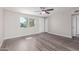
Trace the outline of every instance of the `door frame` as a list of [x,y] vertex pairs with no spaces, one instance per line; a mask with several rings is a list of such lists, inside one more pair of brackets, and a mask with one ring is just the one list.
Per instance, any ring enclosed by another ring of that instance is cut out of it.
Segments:
[[[77,16],[76,15],[79,15],[79,14],[72,14],[71,17],[71,34],[73,38],[74,36],[73,32],[74,34],[73,30],[74,32],[74,29],[75,28],[75,32],[75,36],[77,36]],[[75,27],[74,28],[74,25],[73,21],[74,23],[74,18],[73,17],[76,16],[75,22],[76,20],[75,26]]]

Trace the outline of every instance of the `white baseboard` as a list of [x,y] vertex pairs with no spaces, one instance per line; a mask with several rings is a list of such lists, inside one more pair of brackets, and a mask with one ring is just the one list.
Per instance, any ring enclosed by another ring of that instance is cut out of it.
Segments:
[[2,45],[4,40],[2,38],[0,41],[0,49]]
[[47,33],[54,34],[59,36],[63,36],[68,38],[72,38],[72,36],[66,35],[58,34],[49,32]]
[[36,32],[38,33],[33,33],[25,35],[20,35],[9,37],[4,37],[3,40],[10,39],[18,37],[26,36],[36,34],[43,33],[41,32]]

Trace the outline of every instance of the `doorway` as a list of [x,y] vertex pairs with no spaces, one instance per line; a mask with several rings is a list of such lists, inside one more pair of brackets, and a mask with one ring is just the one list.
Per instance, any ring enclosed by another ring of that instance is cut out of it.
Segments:
[[72,17],[72,37],[79,38],[79,14],[73,14]]

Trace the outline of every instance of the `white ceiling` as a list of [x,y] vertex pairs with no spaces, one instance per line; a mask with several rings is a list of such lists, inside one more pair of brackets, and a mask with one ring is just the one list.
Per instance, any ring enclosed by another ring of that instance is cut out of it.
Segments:
[[5,7],[4,9],[16,12],[27,14],[38,16],[45,17],[47,17],[55,13],[65,12],[70,11],[74,12],[75,10],[79,10],[79,7],[45,7],[48,9],[49,8],[53,8],[54,10],[50,12],[52,14],[46,15],[48,14],[41,15],[40,12],[35,12],[37,11],[41,11],[40,7]]

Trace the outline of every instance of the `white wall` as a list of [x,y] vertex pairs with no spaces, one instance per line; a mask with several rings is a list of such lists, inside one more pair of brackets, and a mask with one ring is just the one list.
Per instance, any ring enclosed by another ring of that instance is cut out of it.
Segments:
[[3,41],[3,10],[4,9],[0,8],[0,48],[1,46],[1,45]]
[[77,16],[76,15],[72,15],[72,36],[76,36],[77,32],[76,34],[77,31],[77,27],[76,29],[77,25]]
[[79,34],[79,15],[75,15],[77,16],[77,33],[75,34]]
[[3,10],[4,9],[0,8],[0,39],[2,39],[3,35]]
[[[27,35],[32,34],[43,32],[44,32],[44,26],[43,28],[44,24],[44,19],[40,17],[33,16],[27,15],[22,14],[9,11],[5,10],[5,18],[4,16],[5,20],[4,18],[5,22],[5,32],[4,30],[5,35],[5,39],[10,38],[16,37],[23,36]],[[19,24],[20,20],[18,19],[22,16],[28,17],[32,17],[35,18],[35,27],[21,28],[20,27],[20,22]]]
[[[42,32],[44,32],[44,18],[36,18],[38,19],[37,22],[38,20],[38,25],[36,29],[39,29],[39,33]],[[36,23],[36,25],[37,25],[37,24]]]
[[44,21],[45,27],[44,25],[45,29],[44,27],[45,32],[48,32],[48,17],[46,17],[45,19],[44,17]]
[[48,24],[48,32],[52,34],[60,35],[61,36],[70,37],[71,39],[71,14],[69,10],[69,12],[65,12],[67,10],[64,10],[64,12],[56,13],[54,13],[49,17]]

